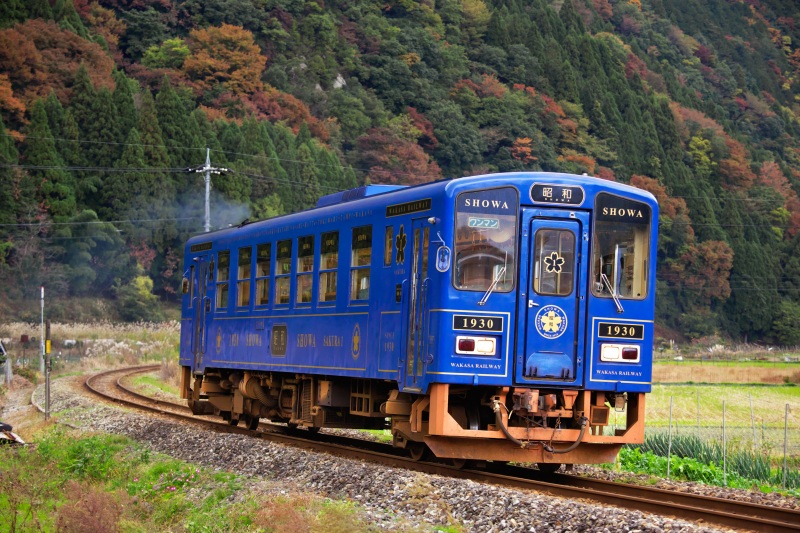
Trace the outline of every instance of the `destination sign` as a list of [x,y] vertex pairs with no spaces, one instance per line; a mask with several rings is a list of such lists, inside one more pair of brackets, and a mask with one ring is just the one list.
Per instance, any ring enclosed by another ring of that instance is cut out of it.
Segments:
[[640,324],[632,324],[616,323],[600,322],[598,325],[598,337],[643,340],[644,338],[644,326]]
[[595,216],[597,221],[605,221],[624,222],[640,224],[647,224],[650,222],[651,210],[647,204],[608,194],[598,194],[595,209]]
[[531,200],[537,203],[542,203],[568,205],[578,206],[582,204],[585,197],[583,189],[577,186],[567,186],[548,184],[543,184],[535,183],[531,189]]
[[499,316],[456,315],[453,316],[453,330],[470,330],[503,332],[503,317]]
[[212,242],[206,242],[202,243],[196,244],[190,247],[190,251],[193,252],[207,251],[212,249]]
[[421,200],[388,206],[386,209],[386,217],[392,217],[430,210],[431,208],[431,198]]

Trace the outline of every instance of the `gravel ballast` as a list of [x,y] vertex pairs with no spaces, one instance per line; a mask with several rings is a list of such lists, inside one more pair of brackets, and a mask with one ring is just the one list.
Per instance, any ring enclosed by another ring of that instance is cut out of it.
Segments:
[[[311,492],[331,498],[353,500],[363,507],[368,522],[386,530],[406,530],[410,527],[430,531],[437,526],[458,525],[468,532],[569,532],[586,531],[609,532],[663,532],[667,531],[708,532],[731,530],[583,501],[560,498],[536,492],[507,489],[477,482],[424,474],[308,451],[238,435],[213,433],[191,426],[114,407],[87,396],[79,386],[80,378],[70,377],[53,381],[51,389],[51,411],[60,421],[85,430],[125,435],[158,452],[209,468],[234,472],[249,478],[248,490],[280,493]],[[798,500],[781,496],[700,485],[664,482],[664,486],[695,493],[796,508]],[[10,394],[0,419],[13,418],[14,411],[27,408]],[[34,403],[43,404],[44,387],[38,387],[33,396]],[[614,474],[584,467],[580,471],[609,477]],[[58,413],[67,409],[71,411],[60,418]]]

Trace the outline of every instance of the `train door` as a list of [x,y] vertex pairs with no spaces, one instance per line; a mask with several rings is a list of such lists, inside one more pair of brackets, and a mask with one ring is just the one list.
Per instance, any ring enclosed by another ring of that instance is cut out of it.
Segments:
[[193,371],[197,374],[203,373],[204,367],[204,356],[206,351],[208,323],[212,315],[210,291],[214,286],[213,261],[208,253],[193,257],[192,280],[190,281],[192,288],[192,302],[191,306],[192,328],[191,351],[193,358]]
[[550,210],[524,210],[522,224],[529,229],[523,232],[523,256],[528,264],[520,267],[520,290],[528,296],[520,301],[520,324],[523,330],[520,338],[522,349],[518,351],[516,366],[516,382],[521,384],[539,381],[558,381],[565,384],[578,385],[582,383],[582,347],[584,343],[585,329],[584,320],[586,303],[585,276],[581,274],[582,258],[588,257],[588,214]]
[[406,354],[405,363],[401,369],[404,389],[420,389],[420,383],[424,374],[426,354],[429,310],[428,291],[430,280],[428,273],[428,260],[430,229],[426,219],[417,219],[412,222],[412,255],[409,303],[407,307],[408,311],[406,319],[408,336],[406,344]]

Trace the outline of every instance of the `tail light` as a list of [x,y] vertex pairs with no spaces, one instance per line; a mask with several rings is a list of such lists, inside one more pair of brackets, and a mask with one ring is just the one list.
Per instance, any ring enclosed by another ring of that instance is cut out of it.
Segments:
[[456,339],[456,353],[462,355],[494,356],[497,352],[497,339],[493,337],[459,336]]
[[601,346],[600,360],[604,362],[614,362],[637,363],[640,361],[640,347],[633,345],[609,344],[603,343]]

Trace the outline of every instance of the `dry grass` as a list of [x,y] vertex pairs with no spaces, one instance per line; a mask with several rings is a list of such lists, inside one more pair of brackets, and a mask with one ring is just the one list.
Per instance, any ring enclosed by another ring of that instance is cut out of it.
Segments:
[[769,384],[800,383],[800,365],[789,366],[784,364],[772,366],[765,366],[747,365],[743,363],[693,363],[686,362],[678,364],[655,364],[653,368],[653,383],[756,383]]

